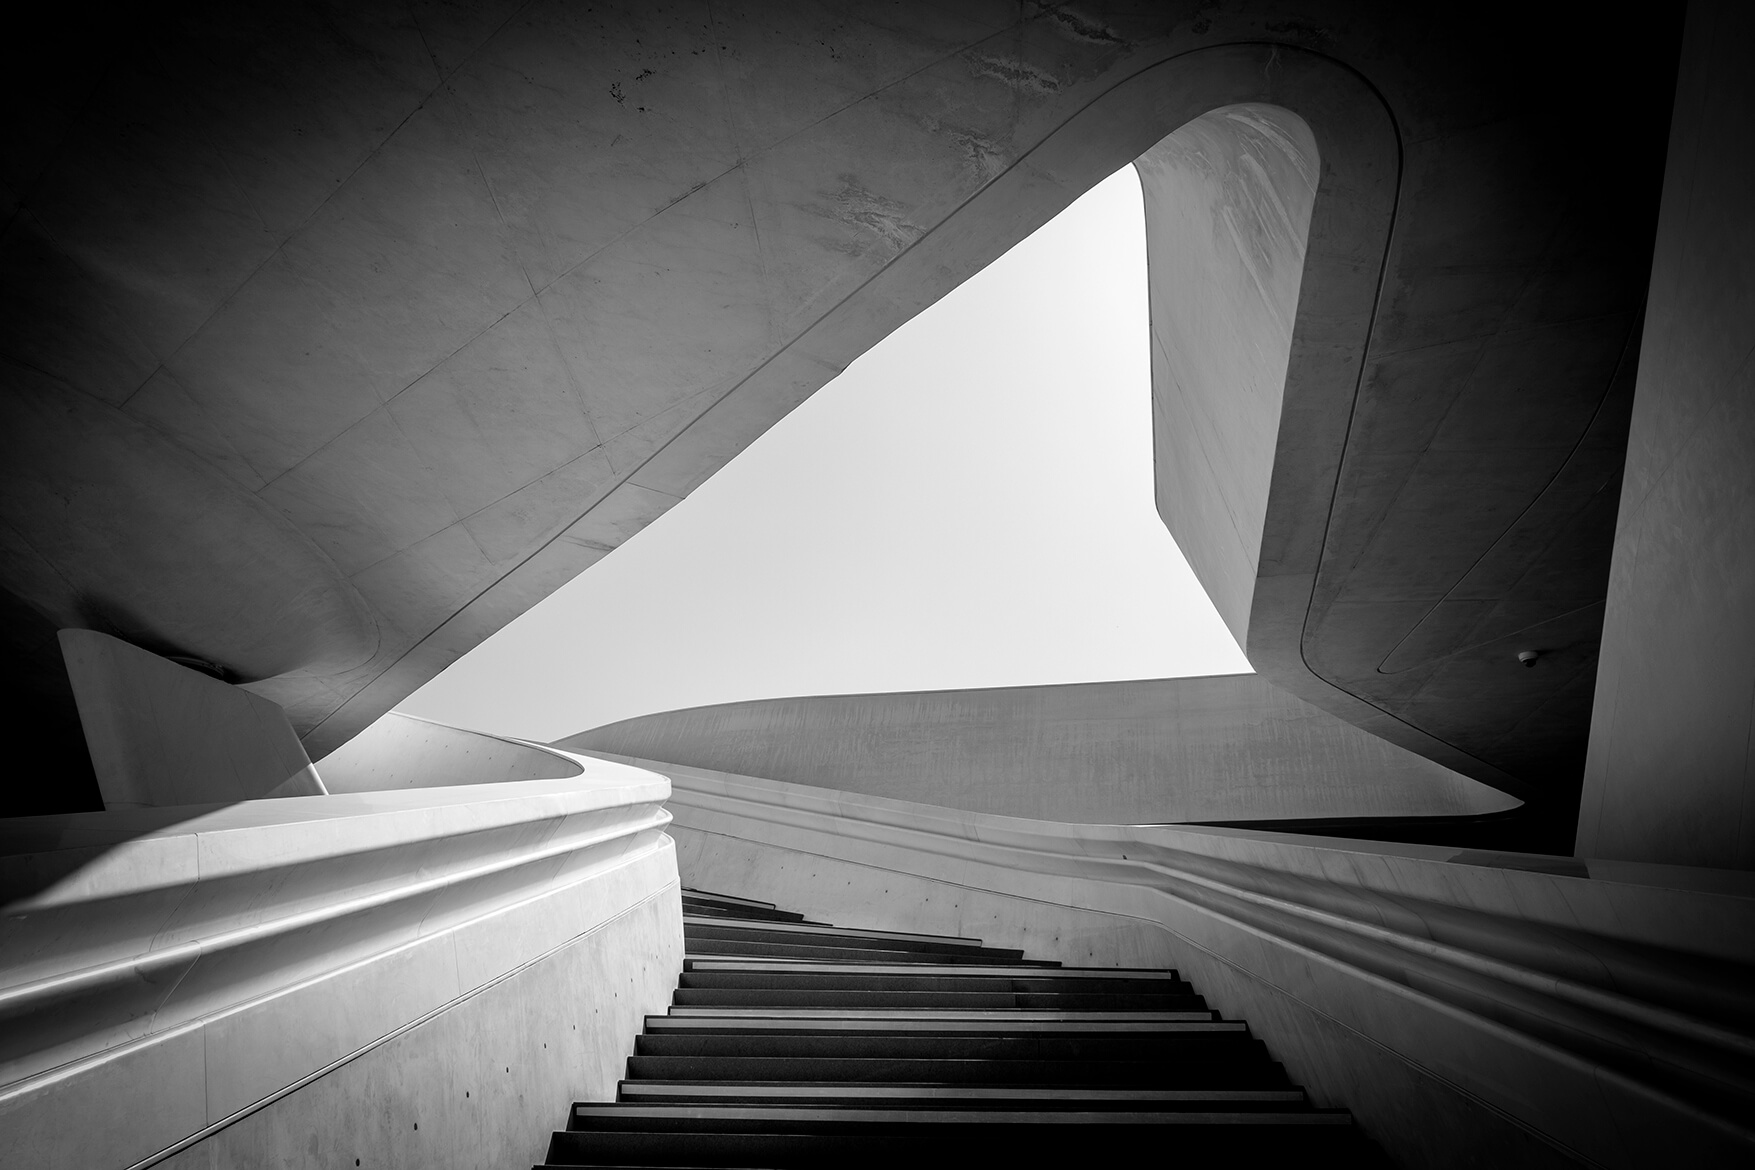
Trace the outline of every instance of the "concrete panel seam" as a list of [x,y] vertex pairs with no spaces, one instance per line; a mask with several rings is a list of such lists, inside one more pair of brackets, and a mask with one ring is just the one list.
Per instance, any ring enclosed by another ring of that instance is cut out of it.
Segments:
[[[272,1093],[168,1147],[130,1165],[126,1170],[144,1170],[190,1147],[409,1032],[509,980],[560,952],[613,925],[653,901],[680,887],[679,879],[645,896],[607,920],[574,937],[552,947],[485,983],[431,1010]],[[189,1025],[198,1028],[205,1020]]]

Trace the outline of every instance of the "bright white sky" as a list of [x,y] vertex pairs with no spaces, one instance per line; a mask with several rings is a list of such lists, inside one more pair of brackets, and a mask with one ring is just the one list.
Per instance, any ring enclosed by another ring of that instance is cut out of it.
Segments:
[[782,696],[981,687],[1248,672],[1249,667],[1154,510],[1144,223],[1140,183],[1130,165],[856,361],[682,503],[409,697],[398,709],[442,722],[545,741],[635,715],[726,701]]

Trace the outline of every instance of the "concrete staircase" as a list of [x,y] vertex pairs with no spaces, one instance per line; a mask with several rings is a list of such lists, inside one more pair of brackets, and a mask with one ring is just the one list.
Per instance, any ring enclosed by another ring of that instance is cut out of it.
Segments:
[[1078,1158],[1108,1163],[1148,1144],[1159,1158],[1334,1154],[1368,1166],[1384,1164],[1344,1111],[1315,1109],[1242,1022],[1221,1020],[1174,970],[1068,968],[962,938],[838,928],[759,902],[696,891],[683,892],[686,960],[669,1013],[648,1018],[615,1103],[575,1103],[566,1130],[553,1135],[545,1165],[670,1167],[937,1166],[1005,1158],[1026,1166]]

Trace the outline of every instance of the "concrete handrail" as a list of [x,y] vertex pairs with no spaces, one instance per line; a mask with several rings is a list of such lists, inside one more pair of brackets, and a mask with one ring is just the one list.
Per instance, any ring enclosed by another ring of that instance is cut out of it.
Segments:
[[[192,809],[152,809],[0,821],[0,1124],[28,1150],[53,1152],[52,1163],[145,1165],[290,1090],[321,1070],[512,973],[676,882],[664,777],[630,767],[571,757],[580,774],[566,778],[295,798]],[[182,1086],[152,1125],[104,1127],[101,1139],[76,1140],[83,1123],[122,1082]]]
[[[1153,922],[1201,953],[1178,964],[1217,962],[1252,985],[1231,1010],[1248,1016],[1274,1046],[1275,1001],[1289,996],[1493,1109],[1550,1145],[1602,1165],[1632,1165],[1665,1149],[1688,1148],[1700,1164],[1745,1164],[1755,1149],[1755,877],[1740,873],[1361,842],[1239,830],[1064,824],[992,816],[641,760],[671,777],[677,827],[985,891]],[[1487,1051],[1508,1043],[1524,1056],[1496,1067]]]

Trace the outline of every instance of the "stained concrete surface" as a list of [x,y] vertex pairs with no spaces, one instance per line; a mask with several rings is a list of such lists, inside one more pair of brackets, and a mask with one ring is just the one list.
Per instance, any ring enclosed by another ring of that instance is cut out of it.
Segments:
[[1252,675],[1069,685],[797,698],[724,704],[639,717],[576,734],[556,746],[652,759],[845,791],[1009,816],[1098,824],[1365,817],[1482,816],[1517,807],[1515,799],[1363,732]]
[[544,1160],[551,1131],[565,1127],[571,1101],[612,1101],[645,1016],[668,1006],[681,963],[680,903],[675,885],[558,950],[159,1163],[175,1170],[336,1166],[420,1166],[460,1170],[528,1165]]
[[[1265,533],[1321,545],[1321,596],[1274,603],[1313,622],[1284,632],[1349,719],[1381,720],[1453,767],[1565,790],[1575,777],[1595,634],[1565,556],[1541,561],[1556,536],[1593,531],[1574,508],[1534,509],[1612,378],[1642,293],[1652,186],[1643,180],[1669,97],[1667,18],[1590,24],[1526,13],[1515,32],[1434,12],[1279,1],[1194,13],[1108,3],[1065,8],[845,4],[730,12],[693,5],[355,6],[343,16],[290,4],[171,14],[95,32],[84,22],[37,38],[46,83],[24,74],[2,177],[14,212],[0,241],[7,293],[0,353],[23,425],[4,429],[4,587],[43,619],[219,662],[284,707],[319,760],[480,640],[641,529],[876,340],[1177,126],[1227,104],[1287,102],[1314,62],[1363,81],[1391,126],[1395,245],[1349,258],[1383,296],[1343,321],[1323,318],[1340,300],[1311,301],[1314,344],[1291,364],[1359,360],[1363,387],[1337,504],[1317,517],[1269,512]],[[1571,622],[1549,670],[1504,677],[1473,626],[1433,642],[1436,665],[1385,683],[1377,667],[1447,597],[1507,603],[1488,633]],[[1533,592],[1458,593],[1459,574],[1492,551],[1500,582],[1560,576]],[[1324,238],[1365,189],[1318,187],[1311,234]],[[1288,106],[1313,126],[1325,167],[1344,124],[1319,125],[1320,92]],[[1575,107],[1578,92],[1593,94],[1590,117],[1532,116]],[[107,461],[121,435],[143,454]]]
[[1755,139],[1755,86],[1744,63],[1755,43],[1755,25],[1747,6],[1731,3],[1691,4],[1679,83],[1610,582],[1578,841],[1580,853],[1689,865],[1755,868],[1755,485],[1755,361],[1751,357],[1755,312],[1755,168],[1748,151],[1731,146]]

